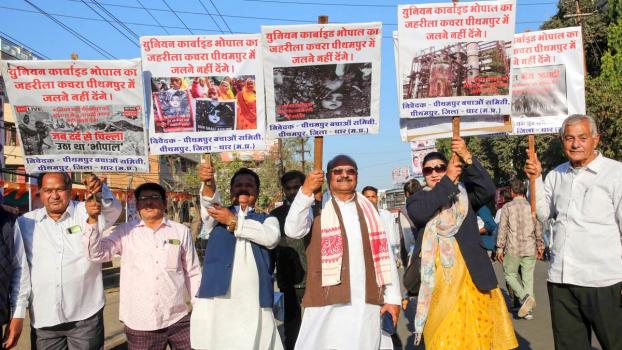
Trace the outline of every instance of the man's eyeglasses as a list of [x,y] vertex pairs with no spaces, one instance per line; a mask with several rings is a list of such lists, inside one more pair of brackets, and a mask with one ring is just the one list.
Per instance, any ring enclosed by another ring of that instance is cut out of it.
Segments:
[[140,196],[139,195],[138,200],[142,201],[151,200],[160,200],[163,198],[159,195],[151,195],[149,196]]
[[441,173],[445,173],[447,170],[447,165],[445,164],[439,164],[433,167],[423,167],[422,172],[424,176],[428,176],[435,172],[440,174]]
[[357,170],[353,168],[346,168],[348,169],[340,168],[334,168],[336,169],[332,169],[332,174],[335,176],[339,176],[343,174],[345,171],[345,174],[349,176],[353,176],[357,175]]

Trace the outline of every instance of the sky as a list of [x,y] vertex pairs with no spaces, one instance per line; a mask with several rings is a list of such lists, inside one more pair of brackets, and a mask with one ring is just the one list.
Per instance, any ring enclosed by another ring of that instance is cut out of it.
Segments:
[[[331,23],[383,22],[381,89],[380,130],[378,134],[351,136],[324,136],[323,168],[332,157],[339,154],[351,155],[357,162],[359,169],[359,190],[368,184],[381,189],[393,188],[392,169],[410,165],[410,146],[400,140],[394,57],[391,33],[397,29],[397,5],[402,4],[416,4],[447,1],[326,0],[41,0],[0,0],[0,35],[6,36],[50,59],[69,59],[72,52],[78,53],[80,59],[123,59],[140,57],[139,41],[137,37],[149,35],[170,35],[246,33],[259,33],[262,25],[283,25],[317,23],[317,16],[327,15]],[[557,12],[557,2],[552,0],[517,0],[516,33],[537,29],[542,22],[548,19]],[[108,21],[115,23],[119,31],[112,26]],[[83,38],[78,38],[70,30]],[[97,47],[89,47],[89,42]]]

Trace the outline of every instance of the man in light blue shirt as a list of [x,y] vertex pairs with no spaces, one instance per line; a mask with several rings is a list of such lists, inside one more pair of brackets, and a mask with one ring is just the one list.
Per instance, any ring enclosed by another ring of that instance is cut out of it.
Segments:
[[[42,173],[39,177],[40,196],[44,207],[27,213],[16,221],[14,239],[14,256],[20,265],[13,271],[12,296],[16,302],[13,306],[13,318],[24,318],[26,307],[29,307],[31,321],[36,337],[36,347],[40,349],[103,349],[104,336],[102,311],[105,303],[102,279],[101,264],[89,262],[82,243],[82,236],[88,217],[84,202],[71,201],[71,177],[65,172]],[[100,201],[102,207],[98,225],[102,231],[113,225],[121,212],[121,204],[97,176],[91,175],[85,182],[89,200]]]

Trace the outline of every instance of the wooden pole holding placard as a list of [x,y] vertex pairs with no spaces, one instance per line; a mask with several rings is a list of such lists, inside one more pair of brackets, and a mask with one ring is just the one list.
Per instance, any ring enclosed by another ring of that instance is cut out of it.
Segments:
[[[460,116],[453,116],[452,119],[452,136],[453,138],[460,137],[460,123],[461,119]],[[454,5],[456,5],[459,1],[457,0],[453,0]]]
[[[206,164],[206,165],[211,167],[213,166],[212,161],[211,154],[209,153],[204,153],[201,159],[201,163]],[[212,183],[212,180],[208,180],[210,181],[206,181],[204,185],[209,186],[215,189],[215,184]]]
[[[316,136],[314,139],[314,170],[322,170],[323,156],[323,136]],[[318,24],[328,24],[328,16],[323,15],[318,17]],[[321,191],[315,194],[315,200],[320,202],[322,195]]]
[[[536,178],[530,175],[529,189],[530,197],[529,195],[532,216],[536,214]],[[536,157],[535,148],[535,134],[528,134],[528,156],[530,161],[534,162]]]

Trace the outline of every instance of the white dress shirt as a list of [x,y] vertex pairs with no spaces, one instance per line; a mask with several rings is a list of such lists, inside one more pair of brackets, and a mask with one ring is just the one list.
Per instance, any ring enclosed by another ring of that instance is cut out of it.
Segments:
[[612,285],[622,281],[622,163],[599,155],[584,168],[574,168],[568,163],[562,164],[548,174],[544,183],[540,176],[536,181],[536,208],[539,221],[545,222],[550,218],[554,219],[554,237],[551,252],[551,261],[548,280],[555,283],[562,283],[590,287],[603,287]]
[[[82,242],[82,237],[88,217],[84,202],[71,201],[65,212],[57,222],[48,217],[45,207],[31,211],[18,218],[14,236],[15,244],[15,258],[20,264],[13,274],[12,300],[16,300],[13,313],[13,318],[24,318],[26,307],[30,305],[30,316],[33,327],[37,328],[48,327],[68,322],[83,320],[97,313],[104,305],[104,297],[101,264],[89,261]],[[108,188],[104,185],[102,193],[102,210],[98,222],[101,232],[113,225],[121,212],[121,205]],[[75,227],[72,233],[68,230]]]
[[[296,345],[296,349],[308,350],[323,349],[357,349],[362,350],[393,349],[390,336],[381,330],[380,315],[380,306],[365,303],[365,266],[362,240],[358,215],[354,197],[346,202],[335,198],[343,219],[348,246],[349,255],[350,289],[351,294],[350,303],[305,308],[302,323]],[[304,237],[308,233],[313,220],[311,208],[314,202],[313,196],[306,196],[300,189],[291,207],[285,223],[285,234],[290,237],[299,239]],[[390,256],[391,282],[384,289],[384,303],[400,305],[401,301],[399,277],[393,251],[389,249]]]

